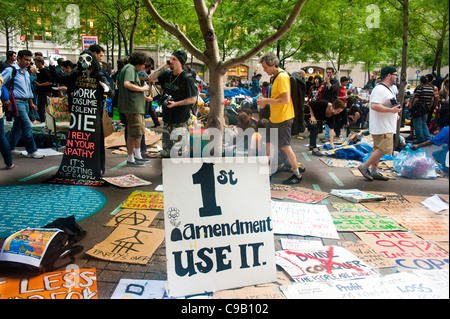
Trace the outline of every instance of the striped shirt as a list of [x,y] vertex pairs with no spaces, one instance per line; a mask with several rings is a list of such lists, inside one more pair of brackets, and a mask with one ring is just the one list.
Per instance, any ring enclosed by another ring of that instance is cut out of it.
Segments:
[[414,93],[416,98],[419,98],[419,102],[425,103],[428,107],[431,104],[434,97],[434,88],[432,85],[428,84],[424,84],[417,87]]

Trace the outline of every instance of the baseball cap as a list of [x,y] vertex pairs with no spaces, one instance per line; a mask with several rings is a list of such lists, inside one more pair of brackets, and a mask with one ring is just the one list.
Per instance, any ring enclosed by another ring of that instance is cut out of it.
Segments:
[[381,69],[381,74],[379,79],[383,79],[389,75],[397,72],[397,69],[393,66],[386,66]]

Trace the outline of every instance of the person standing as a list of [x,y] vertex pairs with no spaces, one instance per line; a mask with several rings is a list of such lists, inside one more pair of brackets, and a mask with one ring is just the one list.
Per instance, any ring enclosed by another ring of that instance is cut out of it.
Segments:
[[162,107],[163,119],[165,130],[162,137],[162,156],[166,157],[170,157],[170,153],[174,143],[170,138],[171,132],[175,129],[185,129],[189,132],[189,127],[192,109],[197,100],[199,93],[195,80],[189,72],[183,68],[188,58],[184,50],[175,50],[172,54],[169,61],[164,64],[164,66],[149,75],[149,82],[153,82],[156,80],[161,87],[164,95],[166,98],[170,96],[172,100],[168,99]]
[[[297,165],[297,158],[291,146],[291,130],[295,114],[292,100],[291,99],[291,87],[289,74],[280,68],[279,64],[279,60],[276,55],[272,53],[268,53],[261,58],[260,62],[264,70],[271,78],[271,84],[272,88],[270,98],[259,98],[256,103],[261,106],[270,105],[270,113],[269,124],[266,133],[267,138],[266,149],[266,154],[268,155],[273,166],[274,153],[278,151],[278,147],[282,150],[286,156],[292,168],[293,175],[282,183],[288,185],[298,184],[302,180],[302,176]],[[271,142],[270,135],[272,129],[278,130],[278,145],[274,146]]]
[[33,102],[33,95],[31,87],[30,76],[28,70],[27,70],[30,65],[32,56],[32,52],[28,50],[20,50],[18,54],[17,62],[11,67],[6,68],[1,74],[4,80],[4,85],[9,86],[13,86],[13,92],[18,109],[19,117],[14,118],[13,126],[8,136],[8,140],[13,154],[22,154],[18,151],[15,151],[15,147],[22,136],[24,137],[26,151],[28,152],[27,157],[38,159],[44,158],[46,156],[37,152],[37,148],[33,137],[32,124],[28,115],[30,106],[33,110],[37,110],[37,108]]
[[391,155],[393,151],[394,135],[397,130],[397,124],[398,114],[402,111],[402,107],[397,101],[395,82],[398,76],[397,69],[393,66],[387,66],[381,69],[380,83],[374,88],[370,97],[369,130],[372,136],[374,144],[372,155],[358,168],[367,181],[380,180],[386,181],[389,179],[378,172],[378,165],[382,156],[387,155]]
[[414,98],[411,104],[411,110],[420,107],[419,104],[421,104],[425,107],[424,111],[414,115],[412,115],[412,119],[416,138],[417,138],[417,143],[420,144],[432,138],[427,125],[427,120],[429,111],[432,105],[434,105],[434,87],[428,83],[428,77],[424,76],[420,76],[420,84],[415,90],[414,94]]
[[[333,103],[338,98],[340,87],[339,81],[335,77],[335,69],[329,66],[326,70],[326,74],[324,80],[324,86],[320,99],[322,99],[328,101],[329,103]],[[325,125],[325,138],[323,142],[330,140],[330,134],[328,125]]]
[[3,103],[9,103],[9,97],[8,90],[3,85],[3,79],[0,74],[0,89],[1,87],[0,95],[1,99],[0,100],[0,152],[4,160],[5,165],[8,170],[12,169],[15,165],[13,164],[10,146],[8,141],[4,133],[4,122]]
[[47,104],[47,98],[52,96],[52,86],[53,84],[49,69],[44,65],[44,58],[40,56],[36,56],[34,61],[38,70],[35,83],[36,87],[36,91],[38,96],[37,101],[39,120],[40,122],[45,123],[45,107]]
[[129,58],[129,64],[125,65],[121,71],[119,79],[119,96],[118,100],[119,108],[119,112],[124,113],[126,117],[127,133],[127,151],[128,157],[127,162],[127,166],[136,167],[144,167],[144,163],[150,161],[142,157],[140,148],[142,136],[145,134],[145,124],[144,119],[146,102],[149,98],[144,93],[150,89],[147,84],[141,85],[138,72],[144,69],[147,59],[147,55],[143,52],[134,51]]
[[7,51],[6,56],[6,61],[0,64],[0,72],[4,72],[2,71],[6,68],[14,65],[17,59],[16,52],[12,51]]

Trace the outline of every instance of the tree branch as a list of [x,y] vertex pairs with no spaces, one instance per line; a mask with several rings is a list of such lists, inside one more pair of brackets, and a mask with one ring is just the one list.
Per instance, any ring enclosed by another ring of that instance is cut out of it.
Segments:
[[229,60],[221,64],[222,73],[225,73],[229,69],[246,61],[255,56],[261,52],[267,47],[271,45],[280,39],[288,32],[291,27],[296,21],[297,18],[300,13],[303,6],[306,0],[298,0],[295,6],[290,15],[282,27],[276,32],[272,35],[263,40],[256,46],[252,49],[246,53],[238,57]]
[[165,30],[175,36],[186,49],[198,59],[205,63],[209,62],[209,61],[206,55],[195,47],[192,43],[186,36],[179,28],[178,26],[165,20],[157,11],[150,0],[142,0],[148,11],[155,21]]
[[222,1],[223,0],[214,0],[211,4],[208,10],[208,18],[212,18],[212,17],[214,14],[219,5]]

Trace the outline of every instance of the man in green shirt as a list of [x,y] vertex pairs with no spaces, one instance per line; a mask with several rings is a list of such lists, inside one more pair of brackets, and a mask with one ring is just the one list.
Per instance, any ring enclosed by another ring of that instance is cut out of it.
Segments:
[[140,147],[142,136],[145,132],[145,125],[144,118],[146,101],[151,101],[151,96],[146,96],[144,93],[150,89],[147,83],[143,87],[137,73],[144,69],[148,57],[144,52],[134,51],[129,58],[129,63],[121,70],[119,78],[119,96],[118,98],[119,112],[124,113],[126,117],[127,137],[127,154],[128,152],[127,166],[138,167],[143,167],[148,160],[142,158]]

